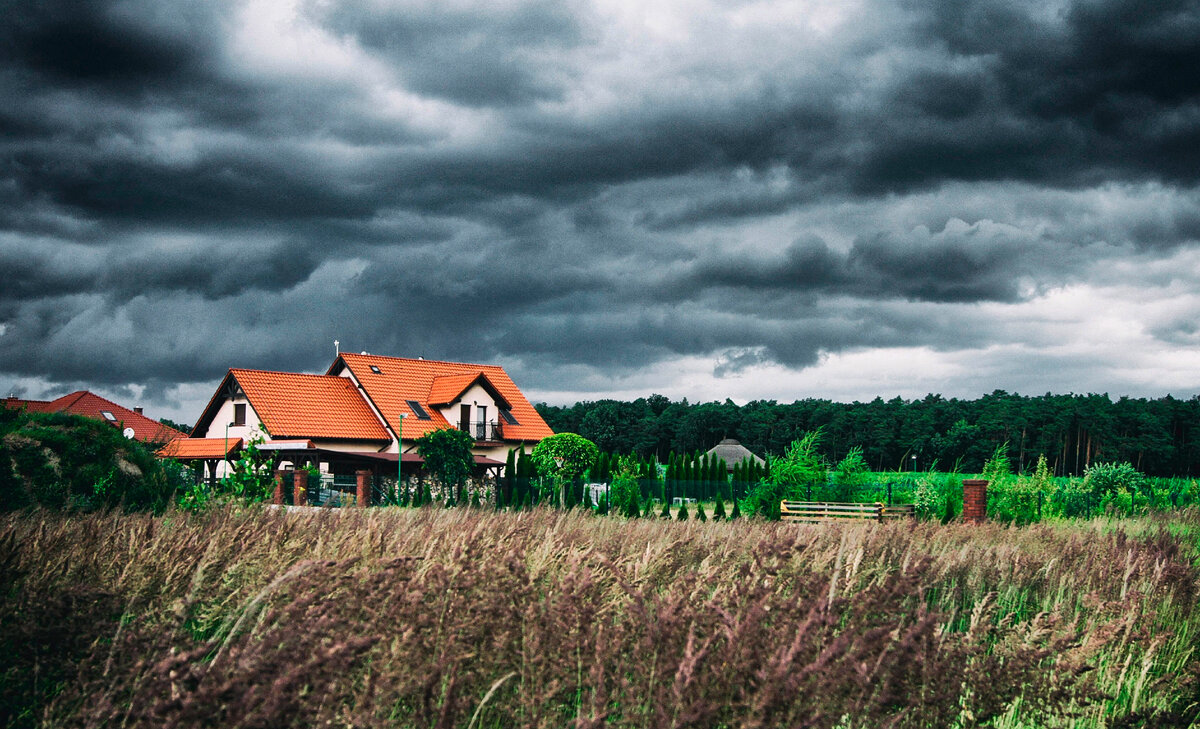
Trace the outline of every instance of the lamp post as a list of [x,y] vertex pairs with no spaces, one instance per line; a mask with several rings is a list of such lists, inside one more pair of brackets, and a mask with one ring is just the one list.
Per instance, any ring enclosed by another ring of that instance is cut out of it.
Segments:
[[[397,433],[397,460],[398,464],[397,473],[398,478],[397,487],[397,496],[399,499],[403,487],[402,464],[403,447],[402,440],[404,419],[406,418],[406,413],[399,413],[400,423]],[[407,496],[407,489],[402,492]]]
[[228,454],[228,433],[229,427],[236,424],[231,421],[226,424],[225,428],[224,449],[223,456],[225,465],[223,477],[228,478],[229,465]]
[[915,472],[917,468],[917,456],[918,455],[914,454],[911,456],[912,464],[912,471]]

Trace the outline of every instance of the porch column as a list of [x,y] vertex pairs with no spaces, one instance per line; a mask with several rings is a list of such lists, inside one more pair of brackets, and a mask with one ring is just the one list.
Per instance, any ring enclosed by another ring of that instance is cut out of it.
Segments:
[[366,470],[359,470],[356,472],[357,482],[356,505],[360,507],[366,507],[370,505],[370,501],[372,481],[372,475],[370,471]]
[[302,506],[307,505],[307,489],[309,473],[305,469],[297,469],[293,471],[294,497],[293,503],[297,506]]

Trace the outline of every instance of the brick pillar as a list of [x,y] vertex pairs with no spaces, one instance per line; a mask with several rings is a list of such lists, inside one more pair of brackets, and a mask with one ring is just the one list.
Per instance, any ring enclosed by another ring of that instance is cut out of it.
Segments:
[[293,503],[298,506],[307,505],[307,489],[309,473],[305,469],[297,469],[293,472],[294,486],[294,498]]
[[274,474],[274,488],[272,500],[272,503],[276,505],[284,505],[284,494],[283,485],[284,471],[280,470],[276,470]]
[[964,479],[963,484],[963,519],[969,523],[979,524],[986,521],[987,503],[987,491],[988,481],[981,479]]
[[370,501],[372,485],[372,476],[370,471],[364,470],[359,470],[356,472],[357,482],[356,505],[360,507],[365,507],[370,505]]

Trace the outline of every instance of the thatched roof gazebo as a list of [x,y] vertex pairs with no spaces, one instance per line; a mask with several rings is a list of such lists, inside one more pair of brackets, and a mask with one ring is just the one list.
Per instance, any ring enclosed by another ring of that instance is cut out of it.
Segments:
[[735,439],[726,438],[708,451],[706,455],[712,455],[723,459],[729,471],[732,472],[735,465],[751,458],[760,465],[765,463],[764,459],[754,454]]

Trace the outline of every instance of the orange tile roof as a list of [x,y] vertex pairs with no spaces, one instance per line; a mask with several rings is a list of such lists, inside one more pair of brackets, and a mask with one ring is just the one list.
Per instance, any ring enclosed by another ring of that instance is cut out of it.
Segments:
[[4,400],[5,408],[15,410],[25,410],[31,412],[54,412],[51,408],[51,402],[47,401],[33,400],[24,400],[13,397],[9,397]]
[[444,405],[452,403],[481,376],[481,372],[477,371],[459,374],[435,376],[432,381],[426,402],[431,405]]
[[434,376],[426,403],[436,406],[448,405],[458,400],[467,389],[479,382],[497,398],[496,406],[510,408],[511,404],[499,391],[495,384],[491,382],[486,373],[480,371],[460,374]]
[[272,439],[287,438],[310,438],[391,442],[391,435],[380,422],[352,382],[345,378],[329,376],[241,369],[231,369],[229,373],[238,383]]
[[[402,411],[406,416],[403,423],[403,439],[415,439],[433,430],[451,427],[442,415],[429,407],[435,380],[446,377],[445,385],[439,383],[438,397],[444,397],[443,387],[451,390],[466,377],[466,383],[456,395],[460,394],[482,373],[503,399],[508,401],[511,413],[520,425],[502,425],[504,439],[510,441],[536,441],[554,434],[504,370],[498,366],[344,353],[330,367],[328,374],[338,374],[343,364],[354,376],[394,429]],[[410,399],[421,403],[429,412],[431,420],[419,420],[406,402]],[[377,374],[370,369],[373,365],[381,371]]]
[[220,438],[190,438],[185,436],[172,440],[157,451],[157,455],[164,458],[174,458],[179,460],[222,459],[241,449],[243,443],[241,437],[227,440]]
[[[165,443],[179,437],[185,437],[184,433],[88,391],[77,391],[51,401],[27,401],[6,399],[6,407],[14,407],[10,403],[16,403],[18,408],[23,407],[30,412],[66,412],[87,417],[109,423],[116,427],[134,429],[134,439],[149,443]],[[102,413],[109,412],[113,416],[110,420]]]

